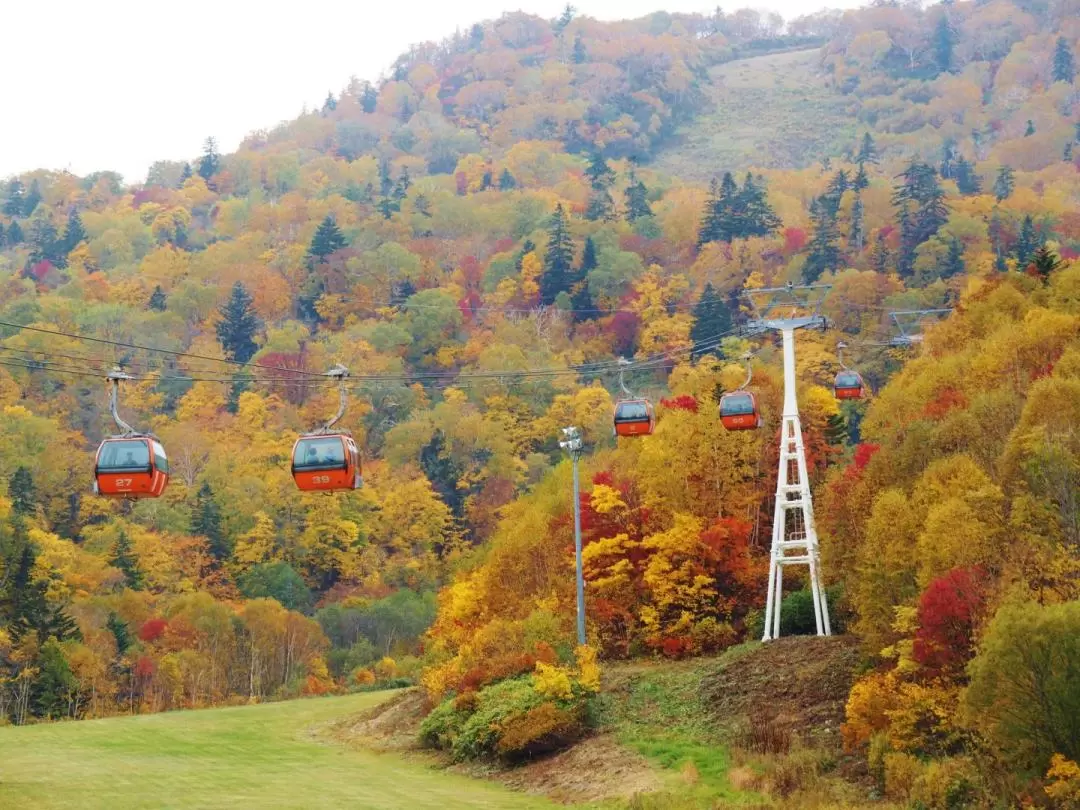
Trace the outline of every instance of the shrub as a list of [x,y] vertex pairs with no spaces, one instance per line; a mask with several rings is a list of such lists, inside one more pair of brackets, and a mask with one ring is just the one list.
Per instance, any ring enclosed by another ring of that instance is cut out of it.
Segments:
[[475,706],[463,706],[459,707],[454,699],[449,699],[438,705],[425,717],[421,724],[420,731],[420,740],[425,746],[442,750],[450,750],[464,722],[475,710]]
[[506,721],[515,715],[522,715],[539,705],[544,700],[534,687],[531,678],[522,677],[504,681],[486,688],[480,693],[478,707],[461,725],[460,731],[450,748],[453,757],[458,760],[481,758],[495,753],[501,731]]
[[362,687],[372,685],[377,681],[375,673],[370,669],[362,667],[358,667],[352,671],[350,678],[355,685]]
[[739,740],[740,747],[748,751],[759,754],[786,754],[791,747],[792,737],[790,727],[778,719],[775,712],[764,706],[757,706],[748,713],[747,721]]
[[1080,648],[1080,600],[1056,605],[1016,604],[1004,606],[989,624],[983,636],[979,651],[968,667],[970,684],[963,697],[970,723],[978,728],[1017,773],[1045,773],[1055,752],[1074,761],[1080,761],[1080,737],[1076,733],[1076,718],[1080,717]]
[[1044,788],[1046,794],[1054,802],[1054,806],[1067,810],[1077,810],[1080,806],[1080,766],[1075,762],[1055,753],[1051,760],[1051,765],[1046,775],[1049,784]]
[[910,800],[913,805],[925,807],[929,810],[956,810],[973,806],[975,801],[977,776],[970,762],[964,759],[931,760],[924,766],[911,787]]
[[504,722],[496,747],[497,753],[505,759],[515,761],[560,750],[574,743],[584,735],[585,727],[579,710],[559,708],[555,703],[546,702],[522,714],[510,716]]
[[884,755],[884,770],[885,792],[887,797],[894,800],[907,801],[923,767],[918,759],[912,755],[900,752],[891,752]]

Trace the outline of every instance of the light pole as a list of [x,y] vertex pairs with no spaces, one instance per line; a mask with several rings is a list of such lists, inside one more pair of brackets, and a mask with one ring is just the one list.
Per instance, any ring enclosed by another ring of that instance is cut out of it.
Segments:
[[565,440],[558,442],[561,448],[568,451],[572,460],[573,476],[573,501],[576,569],[577,625],[578,646],[586,646],[585,625],[584,584],[583,573],[578,464],[582,449],[582,440],[579,428],[571,426],[562,429]]

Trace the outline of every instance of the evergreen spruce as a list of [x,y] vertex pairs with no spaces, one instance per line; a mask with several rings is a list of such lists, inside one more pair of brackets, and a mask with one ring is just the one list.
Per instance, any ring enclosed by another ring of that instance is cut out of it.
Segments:
[[1025,137],[1029,137],[1035,134],[1036,130],[1032,119],[1028,119],[1026,129],[1024,133]]
[[856,191],[860,192],[868,188],[869,184],[868,176],[864,164],[860,163],[855,177],[852,182],[852,188]]
[[1075,58],[1067,41],[1064,37],[1059,37],[1056,43],[1053,61],[1052,75],[1055,82],[1061,82],[1074,83],[1076,72]]
[[164,290],[160,285],[156,285],[148,301],[148,305],[151,310],[159,312],[165,312],[167,304],[167,298]]
[[407,167],[403,167],[394,188],[393,195],[395,199],[400,201],[406,199],[410,187],[412,183]]
[[857,194],[853,203],[850,218],[850,226],[848,238],[848,247],[855,252],[858,253],[863,250],[865,238],[865,213],[864,204],[860,195]]
[[373,86],[369,83],[365,83],[361,98],[361,106],[364,112],[368,114],[375,113],[377,106],[377,92]]
[[1031,260],[1031,265],[1035,271],[1044,281],[1048,279],[1050,275],[1060,269],[1063,264],[1057,255],[1050,250],[1044,243],[1035,252]]
[[314,264],[324,263],[328,257],[336,251],[345,247],[347,243],[344,236],[338,227],[332,215],[327,215],[317,229],[308,251],[309,263]]
[[209,185],[211,178],[219,172],[221,167],[221,158],[220,154],[217,150],[217,145],[216,140],[212,137],[208,137],[204,145],[204,151],[198,163],[198,173]]
[[[769,236],[781,227],[782,222],[768,203],[763,183],[756,183],[751,173],[747,172],[743,186],[737,198],[736,205],[742,211],[741,222],[737,217],[736,221],[741,226],[736,235],[745,238],[755,236]],[[843,179],[846,185],[846,173]]]
[[254,379],[253,375],[242,369],[232,375],[226,402],[226,409],[229,413],[236,414],[239,410],[239,400],[241,395],[247,391],[251,390]]
[[823,433],[827,444],[836,447],[840,447],[844,445],[849,436],[849,430],[847,422],[842,413],[836,413],[829,416],[826,422]]
[[225,560],[231,552],[223,527],[220,509],[214,498],[213,491],[209,483],[204,482],[196,494],[196,501],[192,512],[191,523],[192,532],[207,539],[210,553],[219,561]]
[[1073,159],[1074,144],[1071,142],[1067,142],[1064,148],[1063,155],[1063,162],[1071,162]]
[[941,273],[942,278],[950,278],[963,275],[966,271],[964,259],[964,247],[962,242],[955,237],[950,240],[948,247],[948,251]]
[[109,615],[106,622],[106,627],[112,635],[116,644],[117,652],[117,657],[122,656],[131,645],[132,641],[131,635],[126,622],[117,615],[114,611],[110,611]]
[[710,283],[706,283],[701,295],[692,312],[694,320],[690,335],[693,346],[691,357],[696,359],[707,354],[722,356],[722,352],[719,346],[719,338],[731,331],[732,325],[731,313],[723,299]]
[[36,487],[30,470],[24,466],[18,466],[8,480],[8,496],[11,501],[13,512],[17,515],[31,516],[36,511],[37,497]]
[[1018,269],[1023,270],[1031,260],[1040,244],[1031,214],[1024,217],[1014,250],[1014,255],[1017,261]]
[[625,207],[626,219],[631,223],[643,217],[652,216],[652,211],[648,201],[648,190],[642,181],[634,179],[625,191]]
[[995,272],[1004,273],[1008,271],[1008,266],[1004,254],[1001,250],[997,250],[995,257]]
[[505,167],[499,177],[498,184],[499,191],[508,191],[516,188],[517,184],[516,180],[508,169]]
[[185,162],[181,171],[180,178],[178,186],[181,187],[192,177],[193,173],[190,163]]
[[581,34],[579,33],[575,35],[572,53],[572,59],[575,64],[582,64],[588,61],[588,55]]
[[901,276],[910,277],[914,270],[915,252],[920,245],[935,235],[948,218],[948,209],[944,201],[944,194],[937,179],[937,173],[932,166],[913,160],[901,175],[902,182],[895,188],[892,201],[899,210],[901,241],[900,253],[897,262],[897,270]]
[[591,236],[587,236],[585,241],[582,256],[581,263],[575,276],[575,282],[571,296],[571,305],[574,320],[579,322],[596,318],[595,305],[588,283],[588,274],[597,267],[597,256],[594,242]]
[[933,44],[936,64],[940,72],[951,72],[953,67],[956,36],[946,13],[942,13],[939,17],[933,36]]
[[839,244],[839,232],[836,215],[836,210],[827,198],[819,198],[812,202],[810,211],[813,235],[809,244],[809,254],[803,270],[804,279],[809,283],[814,283],[826,272],[836,270],[842,262]]
[[870,267],[877,273],[881,275],[886,275],[891,271],[893,264],[893,258],[892,251],[889,247],[885,235],[879,231],[876,236],[870,256]]
[[234,284],[228,301],[220,309],[221,318],[216,327],[217,338],[230,359],[243,363],[247,363],[259,348],[254,339],[257,332],[262,325],[252,306],[252,298],[243,283],[238,281]]
[[1000,167],[993,186],[994,193],[998,202],[1001,202],[1009,197],[1013,192],[1015,185],[1015,173],[1011,166],[1004,165]]
[[968,196],[980,194],[982,187],[982,183],[981,179],[976,172],[974,165],[961,155],[957,160],[954,167],[954,175],[958,190],[963,195]]
[[32,181],[30,186],[23,201],[22,215],[29,218],[34,212],[42,199],[38,182],[36,179]]
[[325,114],[333,111],[336,109],[337,103],[332,92],[329,92],[321,111]]
[[36,661],[37,674],[31,684],[30,699],[31,710],[36,717],[51,719],[59,719],[70,715],[73,698],[78,689],[79,683],[72,672],[57,639],[49,638],[42,646]]
[[23,242],[25,237],[22,229],[17,221],[12,221],[7,230],[6,241],[8,245],[14,246]]
[[0,249],[4,246],[6,241],[6,237],[5,230],[2,223],[0,223]]
[[585,218],[591,221],[607,221],[613,219],[615,212],[615,206],[614,201],[608,189],[604,188],[592,190],[585,212]]
[[606,161],[598,151],[594,151],[590,156],[588,165],[585,171],[585,176],[588,178],[593,189],[609,187],[615,178],[615,174]]
[[557,204],[548,231],[548,242],[544,260],[544,271],[539,283],[541,299],[545,305],[553,304],[558,294],[569,290],[572,282],[572,264],[574,251],[569,229],[569,222],[561,203]]
[[131,542],[126,532],[121,530],[109,559],[109,564],[122,572],[124,576],[125,586],[132,590],[141,590],[144,583],[144,578]]
[[41,217],[32,221],[30,228],[30,237],[31,249],[28,261],[33,264],[43,261],[48,261],[59,267],[66,266],[66,253],[58,236],[56,228],[48,217]]
[[64,252],[69,253],[79,244],[87,238],[87,234],[77,210],[72,210],[69,215],[62,241]]
[[19,217],[23,216],[24,206],[24,188],[22,183],[17,179],[12,179],[8,184],[6,197],[2,212],[9,217]]
[[856,157],[856,162],[861,165],[867,163],[876,164],[878,161],[878,155],[875,143],[870,133],[866,132],[863,137],[859,151]]

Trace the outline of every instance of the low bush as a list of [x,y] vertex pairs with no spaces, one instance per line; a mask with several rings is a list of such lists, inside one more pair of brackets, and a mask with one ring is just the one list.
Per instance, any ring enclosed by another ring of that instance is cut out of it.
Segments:
[[426,717],[421,726],[421,740],[424,745],[447,751],[457,760],[497,757],[513,762],[563,749],[584,736],[590,724],[591,714],[589,704],[599,685],[599,671],[589,650],[580,650],[578,672],[539,662],[532,674],[517,676],[445,699]]

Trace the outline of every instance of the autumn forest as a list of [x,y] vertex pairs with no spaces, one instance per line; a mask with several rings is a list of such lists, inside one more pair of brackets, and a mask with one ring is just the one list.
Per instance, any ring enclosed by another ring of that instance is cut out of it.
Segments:
[[[354,78],[315,108],[222,154],[212,136],[185,161],[158,161],[144,179],[39,170],[0,180],[0,723],[26,724],[418,685],[428,704],[420,738],[453,759],[518,761],[570,745],[590,733],[606,666],[632,660],[685,661],[762,638],[784,380],[779,339],[746,330],[754,289],[821,284],[827,328],[798,333],[797,389],[833,631],[857,638],[861,664],[846,704],[842,755],[876,798],[918,807],[1080,806],[1080,77],[1080,8],[1074,0],[966,0],[927,6],[897,1],[788,19],[747,10],[602,22],[568,11],[552,20],[516,13],[472,25],[444,42],[414,45],[376,82]],[[119,415],[166,447],[171,479],[161,498],[104,498],[92,492],[96,446],[115,432],[105,374],[120,368]],[[335,364],[348,368],[342,421],[359,446],[363,486],[334,494],[299,491],[290,472],[293,444],[338,410]],[[589,646],[576,646],[572,466],[558,442],[566,425],[582,429],[580,508]],[[657,416],[651,436],[615,439],[611,411],[627,390],[650,400]],[[718,419],[719,397],[744,385],[750,370],[763,428],[731,432]],[[815,633],[808,581],[797,573],[784,579],[783,635]],[[863,400],[837,401],[832,382],[843,364],[858,369],[868,389]],[[780,83],[791,64],[819,107],[807,113]],[[761,115],[763,140],[736,134],[737,122]]]

